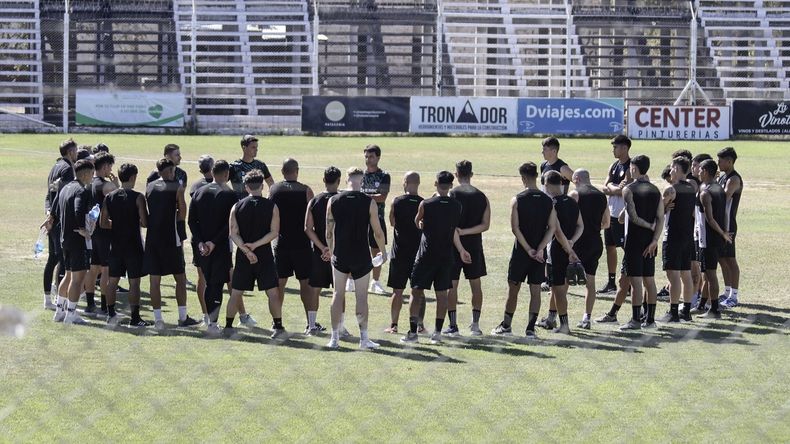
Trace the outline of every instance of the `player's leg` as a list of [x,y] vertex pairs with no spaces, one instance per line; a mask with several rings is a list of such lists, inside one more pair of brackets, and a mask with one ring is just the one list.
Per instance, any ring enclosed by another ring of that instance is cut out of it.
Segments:
[[331,348],[336,348],[340,345],[338,343],[340,336],[340,330],[342,326],[342,318],[344,310],[344,304],[346,289],[345,283],[350,279],[350,274],[341,271],[333,266],[333,296],[330,308],[331,336],[330,340],[327,346]]
[[471,335],[482,335],[482,331],[480,330],[479,323],[482,308],[483,294],[482,287],[480,278],[469,279],[471,294],[472,316],[472,322],[470,326]]
[[391,318],[391,323],[389,327],[385,329],[385,332],[394,334],[398,332],[398,324],[400,313],[402,309],[403,301],[403,294],[405,289],[401,288],[393,288],[392,294],[390,298]]
[[424,306],[424,301],[425,297],[423,289],[412,287],[409,302],[409,309],[410,319],[409,317],[410,327],[406,335],[400,340],[403,342],[417,342],[418,336],[418,325],[420,318],[421,305]]
[[641,329],[641,320],[640,322],[643,294],[643,279],[640,273],[636,273],[628,269],[628,273],[639,274],[641,276],[633,276],[629,275],[629,279],[631,290],[631,299],[632,317],[627,323],[620,326],[620,330],[628,330]]

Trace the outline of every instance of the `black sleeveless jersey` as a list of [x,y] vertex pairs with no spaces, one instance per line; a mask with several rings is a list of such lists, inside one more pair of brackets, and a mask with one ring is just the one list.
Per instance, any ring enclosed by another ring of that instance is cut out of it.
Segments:
[[334,235],[335,242],[334,246],[333,259],[348,265],[354,265],[371,261],[368,243],[368,232],[370,224],[370,203],[372,198],[359,191],[344,191],[331,198],[331,214],[335,222]]
[[392,205],[395,216],[394,237],[394,242],[392,246],[392,259],[400,256],[412,258],[416,255],[419,245],[422,233],[415,223],[415,218],[418,211],[419,205],[424,199],[417,195],[404,194],[395,198]]
[[607,202],[606,195],[601,191],[589,184],[578,185],[576,189],[578,196],[578,205],[584,225],[584,230],[582,235],[578,242],[581,243],[588,242],[596,239],[600,239],[602,219],[607,207]]
[[665,230],[666,240],[670,242],[684,242],[692,238],[694,230],[694,211],[696,196],[695,189],[693,185],[686,181],[681,181],[671,186],[675,189],[675,197],[673,203],[673,209],[667,213],[665,224]]
[[148,225],[146,233],[146,244],[149,244],[166,247],[181,246],[181,242],[176,231],[177,207],[177,194],[178,190],[181,186],[179,182],[175,181],[166,181],[161,178],[148,183],[146,190],[146,198],[149,212]]
[[238,201],[236,193],[227,185],[223,185],[213,182],[202,187],[196,192],[190,203],[188,222],[192,236],[193,243],[214,242],[216,251],[230,253],[229,234],[229,215],[234,204]]
[[[240,236],[245,243],[252,243],[262,238],[271,231],[271,225],[275,204],[270,200],[261,196],[247,196],[236,203],[235,216]],[[271,255],[271,242],[254,250],[259,257],[263,254]]]
[[269,197],[278,207],[280,218],[280,229],[277,247],[280,248],[298,249],[310,247],[310,241],[304,231],[304,221],[308,202],[307,195],[307,186],[297,181],[282,181],[275,184],[271,187]]
[[452,257],[453,241],[455,230],[461,218],[461,204],[456,200],[448,196],[436,196],[423,200],[423,228],[418,253],[418,257],[424,260],[437,261],[450,261]]
[[[313,197],[308,204],[308,208],[311,213],[313,220],[315,232],[321,242],[326,245],[326,211],[329,200],[338,193],[336,192],[323,192]],[[321,252],[315,246],[314,245],[315,252]]]
[[737,233],[737,214],[742,192],[744,186],[743,179],[737,171],[733,170],[729,174],[723,175],[719,178],[719,183],[722,188],[726,188],[726,184],[729,179],[736,176],[740,181],[741,186],[732,196],[731,198],[727,199],[725,213],[726,211],[726,226],[722,228],[726,231],[732,233]]
[[[462,205],[461,217],[457,228],[468,228],[476,226],[482,223],[483,215],[487,206],[487,200],[485,194],[476,188],[470,185],[460,185],[449,191],[449,196],[457,200]],[[482,233],[467,235],[461,237],[462,244],[467,248],[482,248]]]
[[[633,202],[637,215],[642,219],[649,223],[655,222],[657,215],[657,209],[659,202],[662,198],[661,193],[655,185],[645,180],[638,180],[627,185],[632,194]],[[641,248],[648,245],[651,241],[653,237],[653,231],[647,228],[641,227],[633,223],[626,214],[625,240],[626,248],[630,246]]]
[[[554,164],[549,164],[547,160],[545,160],[540,164],[541,180],[541,184],[545,186],[544,173],[548,171],[555,171],[561,174],[562,172],[562,168],[568,165],[562,159],[557,159]],[[562,179],[562,185],[563,193],[567,194],[569,189],[570,181],[563,176]]]
[[[715,181],[707,185],[702,185],[700,191],[705,190],[711,197],[711,209],[713,213],[713,218],[724,230],[726,219],[726,195],[723,188]],[[701,215],[698,219],[698,228],[700,239],[700,246],[708,248],[718,248],[723,245],[724,239],[716,232],[711,227],[704,216],[705,210],[699,194],[696,201],[697,208]]]
[[[524,236],[528,244],[533,248],[537,248],[548,230],[548,224],[553,206],[552,200],[548,195],[538,190],[528,189],[523,191],[516,196],[516,203],[519,220],[519,229]],[[519,248],[520,246],[517,241],[513,249]]]
[[[576,231],[576,227],[579,215],[579,207],[576,201],[570,197],[563,194],[554,198],[554,209],[561,229],[566,238],[571,239]],[[555,245],[551,248],[561,248],[555,238],[552,242]]]
[[139,213],[137,205],[137,199],[142,194],[130,189],[119,188],[107,194],[104,200],[104,206],[109,218],[112,222],[112,227],[109,231],[109,237],[113,254],[140,254],[143,250]]

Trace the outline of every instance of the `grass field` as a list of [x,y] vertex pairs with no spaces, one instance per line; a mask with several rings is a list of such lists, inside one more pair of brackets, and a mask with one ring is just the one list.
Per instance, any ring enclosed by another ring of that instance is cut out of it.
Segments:
[[[41,214],[46,178],[63,135],[0,135],[0,215],[0,304],[17,306],[31,315],[27,333],[23,338],[0,337],[2,396],[0,403],[0,441],[298,441],[547,442],[551,441],[684,442],[786,442],[790,433],[790,390],[788,386],[790,307],[786,275],[790,179],[782,168],[790,162],[790,142],[729,142],[739,151],[738,169],[746,180],[738,233],[742,306],[718,320],[627,335],[604,324],[566,336],[540,331],[541,340],[529,344],[515,337],[448,340],[442,345],[401,346],[397,337],[380,332],[389,322],[388,298],[371,295],[371,336],[383,346],[376,352],[356,352],[356,342],[344,342],[339,353],[321,349],[328,339],[296,336],[281,344],[270,343],[266,329],[244,332],[240,340],[204,340],[200,331],[170,329],[166,334],[106,330],[98,321],[85,328],[54,324],[41,307],[43,261],[31,258]],[[501,320],[506,292],[506,269],[513,238],[509,228],[509,199],[521,189],[516,169],[524,160],[541,161],[539,140],[511,138],[355,138],[263,137],[259,154],[278,178],[279,163],[288,155],[302,163],[300,179],[319,191],[323,166],[363,166],[362,146],[375,141],[383,148],[381,166],[392,173],[395,192],[404,171],[414,169],[423,174],[422,195],[432,194],[433,174],[465,157],[475,163],[475,184],[490,196],[493,226],[484,236],[489,275],[483,279],[484,302],[481,326],[486,333]],[[151,170],[165,143],[179,143],[190,182],[199,176],[194,161],[205,152],[230,161],[239,157],[238,138],[215,136],[75,135],[77,143],[107,142],[119,163],[134,161],[143,173]],[[564,139],[560,156],[573,167],[587,167],[600,185],[613,158],[607,140]],[[724,143],[635,142],[631,154],[648,154],[653,161],[651,177],[657,177],[672,151],[681,147],[714,154]],[[284,307],[284,325],[292,332],[301,331],[305,320],[293,280]],[[265,328],[270,322],[263,294],[256,292],[245,299],[249,310]],[[462,280],[458,321],[463,333],[471,318],[468,285]],[[165,321],[172,324],[176,318],[172,279],[163,279]],[[581,287],[572,287],[569,299],[572,328],[584,310]],[[524,291],[513,329],[522,333],[527,319]],[[319,321],[328,324],[330,293],[322,296]],[[596,306],[595,316],[608,309],[612,297],[603,297]],[[195,292],[189,291],[190,314],[200,314]],[[606,274],[604,261],[598,272],[599,284]],[[196,281],[194,268],[187,266],[189,279]],[[433,317],[434,305],[429,302],[427,320]],[[145,305],[148,285],[143,279]],[[666,282],[659,269],[659,284]]]

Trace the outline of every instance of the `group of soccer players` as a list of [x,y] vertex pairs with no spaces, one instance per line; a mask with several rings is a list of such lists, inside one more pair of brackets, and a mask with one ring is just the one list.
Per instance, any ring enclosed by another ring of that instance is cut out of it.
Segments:
[[[491,210],[487,196],[473,185],[472,163],[464,159],[455,165],[455,174],[445,170],[436,174],[430,199],[419,196],[420,174],[411,170],[403,176],[403,194],[393,200],[387,217],[385,204],[390,191],[390,175],[378,167],[382,149],[373,144],[364,148],[365,169],[348,168],[344,192],[340,190],[343,174],[336,166],[324,170],[324,190],[317,194],[299,180],[299,163],[288,157],[281,166],[282,181],[275,182],[266,164],[257,159],[258,138],[246,134],[240,141],[242,157],[231,163],[204,155],[197,162],[202,177],[189,188],[190,204],[186,204],[187,174],[180,166],[180,147],[169,143],[148,178],[144,194],[134,191],[139,168],[126,162],[113,174],[115,159],[104,144],[87,153],[70,138],[60,145],[60,157],[49,174],[45,208],[48,216],[42,226],[49,231],[49,256],[44,274],[44,307],[55,310],[55,322],[86,324],[75,307],[85,295],[84,316],[103,317],[114,327],[122,318],[115,308],[120,279],[129,279],[130,327],[145,327],[151,324],[140,316],[140,279],[148,275],[155,330],[166,329],[161,310],[161,277],[174,276],[179,328],[205,324],[207,336],[236,336],[235,317],[248,328],[258,325],[243,305],[243,294],[256,286],[267,295],[274,339],[284,337],[282,310],[288,277],[296,276],[306,319],[305,335],[315,335],[327,330],[317,320],[320,291],[331,286],[334,290],[330,311],[331,335],[327,347],[338,348],[340,339],[350,336],[344,323],[345,292],[353,292],[362,350],[379,347],[368,335],[368,292],[388,294],[381,281],[381,263],[390,259],[387,286],[391,288],[391,322],[384,332],[398,333],[404,293],[409,288],[409,327],[400,341],[412,343],[425,331],[426,290],[434,290],[436,302],[435,324],[429,338],[433,344],[460,333],[457,316],[458,289],[461,271],[470,284],[472,313],[470,335],[483,335],[479,322],[483,297],[481,279],[487,274],[482,234],[490,228]],[[718,164],[707,154],[692,155],[686,149],[675,152],[661,176],[668,184],[662,193],[648,178],[651,160],[643,154],[630,158],[631,139],[621,135],[611,140],[615,161],[601,190],[592,185],[589,170],[572,168],[558,157],[561,142],[552,136],[542,140],[543,163],[526,162],[518,168],[524,190],[511,199],[510,225],[515,238],[508,268],[508,293],[503,320],[491,334],[510,335],[522,283],[528,283],[530,298],[526,337],[536,337],[536,326],[568,334],[568,278],[586,285],[585,312],[577,327],[589,330],[596,294],[617,292],[611,310],[596,322],[617,322],[617,312],[630,293],[633,317],[619,328],[624,330],[656,328],[655,255],[663,236],[662,258],[668,281],[669,310],[659,321],[669,323],[691,321],[695,309],[705,318],[719,318],[721,310],[738,304],[739,267],[735,258],[736,219],[743,183],[734,166],[737,156],[732,147],[718,151]],[[190,241],[198,274],[197,293],[203,315],[202,322],[189,317],[183,245]],[[610,280],[600,291],[595,291],[595,274],[605,249]],[[547,286],[550,291],[549,314],[539,321],[541,290]],[[226,286],[229,294],[224,329],[218,323]],[[623,250],[620,286],[615,284],[618,247]],[[720,296],[716,269],[721,264],[726,291]],[[54,301],[51,289],[56,267],[61,269]],[[387,218],[395,234],[387,254]],[[97,308],[94,293],[98,278],[102,305]],[[145,243],[140,228],[146,228]]]

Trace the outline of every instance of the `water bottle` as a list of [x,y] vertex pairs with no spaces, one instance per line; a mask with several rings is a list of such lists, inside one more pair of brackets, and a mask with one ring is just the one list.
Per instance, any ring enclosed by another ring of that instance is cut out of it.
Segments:
[[382,265],[384,261],[384,259],[382,253],[378,253],[377,255],[372,258],[372,264],[374,267],[378,267]]
[[38,259],[41,257],[46,245],[47,241],[47,233],[46,229],[42,227],[39,234],[38,238],[34,246],[34,258]]
[[91,221],[95,223],[99,218],[100,214],[100,206],[99,204],[95,204],[91,210],[89,211],[88,216]]

